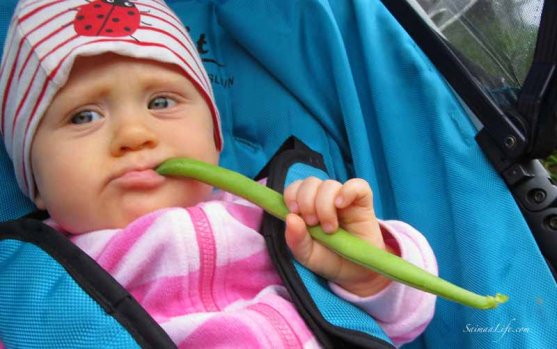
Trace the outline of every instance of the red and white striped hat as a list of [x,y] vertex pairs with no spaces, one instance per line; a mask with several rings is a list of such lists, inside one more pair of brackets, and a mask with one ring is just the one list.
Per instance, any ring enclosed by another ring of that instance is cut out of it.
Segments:
[[0,71],[0,128],[7,151],[13,162],[19,186],[26,195],[33,199],[35,188],[31,167],[30,154],[32,141],[40,120],[58,91],[66,82],[76,56],[89,56],[110,52],[126,56],[153,60],[178,65],[195,85],[207,101],[213,116],[216,147],[222,150],[222,137],[219,116],[209,79],[194,44],[180,20],[162,0],[20,0],[11,22],[6,40]]

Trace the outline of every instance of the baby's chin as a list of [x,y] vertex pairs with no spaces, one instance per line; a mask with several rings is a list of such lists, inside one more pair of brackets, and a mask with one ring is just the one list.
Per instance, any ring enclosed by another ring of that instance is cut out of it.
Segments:
[[150,205],[136,205],[135,207],[127,209],[122,209],[117,212],[113,211],[109,214],[102,215],[102,217],[97,217],[97,219],[86,220],[82,220],[78,223],[74,225],[69,225],[66,227],[62,227],[68,232],[74,234],[81,234],[93,231],[108,229],[123,229],[136,222],[152,214],[156,215],[158,211],[179,207],[184,208],[191,206],[172,203],[166,203],[168,204]]
[[122,229],[146,216],[159,210],[163,210],[170,207],[161,207],[161,208],[145,211],[141,211],[127,212],[120,215],[112,215],[108,217],[105,216],[100,219],[88,220],[90,221],[83,220],[79,222],[57,222],[62,230],[71,234],[76,235],[82,234],[94,231],[109,229]]
[[58,220],[53,216],[54,220],[66,231],[73,234],[80,234],[92,231],[106,229],[119,229],[124,228],[142,217],[163,209],[174,208],[187,208],[209,199],[211,192],[211,188],[207,187],[202,190],[176,195],[171,195],[177,193],[158,193],[166,195],[149,195],[145,193],[140,193],[136,195],[121,195],[118,200],[113,200],[94,206],[89,206],[88,210],[94,210],[94,212],[75,211],[73,213],[64,212],[64,215]]

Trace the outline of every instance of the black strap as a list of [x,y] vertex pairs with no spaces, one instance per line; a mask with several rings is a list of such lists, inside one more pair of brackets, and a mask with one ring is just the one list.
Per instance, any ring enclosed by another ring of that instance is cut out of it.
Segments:
[[[413,7],[409,1],[391,0],[380,0],[417,44],[457,93],[471,111],[481,122],[484,127],[482,131],[485,135],[479,142],[483,149],[494,148],[506,159],[517,159],[526,151],[528,139],[524,133],[521,117],[501,108],[482,87],[474,73],[470,68],[466,58],[455,49],[428,24]],[[490,141],[484,143],[483,138]]]
[[142,348],[177,348],[170,338],[158,324],[124,288],[109,274],[84,252],[72,243],[67,237],[38,220],[34,219],[23,218],[17,220],[0,223],[0,240],[11,239],[31,243],[42,249],[61,265],[82,289],[95,301],[102,307],[105,312],[116,319],[131,335]]
[[531,159],[549,153],[557,145],[557,80],[555,71],[557,55],[557,1],[547,0],[544,4],[533,65],[522,89],[520,100],[522,114],[517,110],[503,110],[482,89],[465,63],[465,58],[456,51],[427,24],[407,1],[391,0],[381,0],[382,2],[428,57],[484,126],[477,136],[476,140],[498,173],[501,174],[519,205],[544,256],[554,271],[557,267],[557,188],[539,162]]
[[531,159],[548,157],[557,147],[557,2],[553,0],[545,0],[539,28],[537,41],[532,64],[522,88],[518,101],[518,109],[529,125],[529,142],[528,157]]
[[[366,348],[389,349],[395,348],[390,344],[380,339],[364,333],[336,326],[325,320],[296,270],[284,237],[284,223],[269,214],[265,214],[262,226],[262,230],[270,256],[298,311],[321,345],[326,348]],[[322,156],[309,148],[296,138],[291,137],[283,145],[277,153],[256,178],[262,178],[267,177],[267,186],[282,193],[288,170],[293,164],[300,163],[309,165],[320,170],[326,171]]]

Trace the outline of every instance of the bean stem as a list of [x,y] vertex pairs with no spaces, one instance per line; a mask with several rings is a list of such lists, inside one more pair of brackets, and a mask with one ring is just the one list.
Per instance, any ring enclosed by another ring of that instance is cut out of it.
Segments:
[[[482,296],[448,282],[410,263],[395,255],[378,248],[358,238],[342,229],[338,229],[335,233],[327,234],[318,226],[308,227],[310,235],[335,252],[348,259],[383,275],[391,279],[464,305],[480,309],[491,309],[508,300],[508,296],[497,293],[495,296]],[[160,175],[183,176],[197,180],[244,198],[260,207],[270,214],[284,221],[289,211],[284,203],[283,196],[277,192],[239,173],[217,166],[212,165],[196,160],[184,158],[174,158],[164,162],[156,169]]]

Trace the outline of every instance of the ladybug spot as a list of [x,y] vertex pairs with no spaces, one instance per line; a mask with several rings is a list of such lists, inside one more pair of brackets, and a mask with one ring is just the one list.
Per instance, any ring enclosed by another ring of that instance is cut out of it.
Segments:
[[86,17],[82,15],[80,15],[75,18],[80,21],[84,19]]
[[91,25],[87,25],[83,28],[86,30],[91,30],[92,28],[92,26]]
[[96,8],[100,8],[101,6],[101,4],[94,4],[93,7]]
[[135,16],[136,13],[133,11],[129,11],[126,13],[130,16]]
[[113,31],[112,29],[106,29],[105,32],[110,33],[114,32]]
[[105,16],[102,14],[98,14],[100,15],[97,15],[98,20],[99,19],[103,19]]
[[116,23],[120,22],[120,19],[118,18],[112,18],[112,21]]
[[131,32],[131,28],[127,26],[123,28],[125,29],[124,30],[127,32]]

